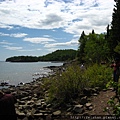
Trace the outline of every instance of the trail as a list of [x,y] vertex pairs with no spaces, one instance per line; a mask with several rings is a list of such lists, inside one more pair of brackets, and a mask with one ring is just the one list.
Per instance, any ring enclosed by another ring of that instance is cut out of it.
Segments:
[[87,113],[91,114],[89,115],[110,115],[108,113],[103,111],[105,107],[108,107],[108,104],[107,103],[109,99],[115,95],[115,91],[114,93],[112,90],[109,90],[105,91],[100,91],[100,92],[97,96],[93,96],[91,99],[91,102],[93,106],[93,109]]

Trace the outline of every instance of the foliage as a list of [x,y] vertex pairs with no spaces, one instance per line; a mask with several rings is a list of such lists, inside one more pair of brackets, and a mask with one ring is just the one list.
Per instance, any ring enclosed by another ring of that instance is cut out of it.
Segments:
[[8,58],[7,57],[6,62],[38,62],[38,58],[33,56],[15,56],[13,57]]
[[107,41],[105,39],[105,35],[103,34],[95,34],[93,30],[92,33],[91,33],[88,35],[82,34],[79,40],[79,44],[80,44],[78,51],[79,56],[81,61],[84,61],[88,63],[96,63],[94,62],[101,63],[99,62],[104,61],[108,59],[109,58],[107,58],[110,51],[110,49],[109,49]]
[[75,65],[71,65],[73,66],[68,66],[70,67],[66,68],[65,72],[60,73],[62,74],[57,74],[54,78],[53,77],[51,81],[50,79],[51,83],[50,90],[49,89],[50,100],[54,99],[52,98],[57,98],[58,102],[61,103],[72,101],[70,100],[74,98],[80,93],[82,93],[83,87],[84,89],[87,85],[88,87],[88,81],[84,80],[83,77],[83,71],[81,71],[79,66]]
[[112,20],[111,24],[107,26],[107,33],[103,34],[96,34],[93,29],[92,31],[93,32],[88,35],[85,35],[84,30],[83,33],[81,35],[80,39],[78,40],[79,42],[78,55],[79,55],[78,57],[80,61],[83,60],[81,61],[97,62],[110,59],[111,58],[113,58],[120,57],[120,33],[119,35],[120,27],[120,23],[119,25],[120,17],[120,1],[118,0],[114,0],[115,2],[115,3],[112,16]]
[[6,59],[7,62],[31,62],[46,61],[66,61],[75,59],[77,52],[76,50],[69,49],[67,50],[58,50],[56,51],[43,56],[38,57],[34,56],[17,56],[11,57]]
[[119,54],[120,54],[120,41],[116,47],[115,47],[114,51]]
[[107,83],[111,80],[111,75],[112,71],[111,68],[110,68],[105,65],[95,64],[93,65],[88,67],[86,71],[85,72],[85,76],[84,74],[86,80],[87,79],[89,81],[89,85],[94,88],[95,86],[96,88],[96,86],[101,88],[105,88]]
[[118,0],[114,0],[115,2],[115,3],[112,16],[112,22],[111,23],[112,27],[111,25],[112,35],[112,43],[114,47],[113,49],[117,46],[120,41],[120,33],[119,35],[120,27],[120,23],[119,25],[120,17],[120,1]]
[[115,91],[116,95],[115,93],[115,96],[114,96],[108,100],[108,102],[109,108],[107,108],[109,109],[105,108],[105,111],[109,113],[111,115],[113,115],[120,116],[120,95],[119,97],[120,93],[120,83],[116,83],[116,82],[111,81],[107,83],[109,84],[106,85],[107,88],[111,88],[112,87]]
[[78,59],[81,63],[82,63],[86,62],[84,60],[85,54],[84,50],[86,42],[85,36],[86,36],[84,32],[85,31],[83,31],[78,41],[79,41],[79,46],[77,55]]
[[106,103],[110,106],[109,109],[107,108],[104,109],[104,111],[108,112],[110,116],[111,115],[120,116],[120,104],[117,100],[115,96],[113,97]]
[[72,65],[67,68],[66,69],[64,73],[63,71],[60,75],[59,73],[54,77],[49,80],[50,84],[49,95],[49,101],[50,101],[54,102],[52,101],[56,98],[57,99],[57,103],[61,104],[62,103],[69,102],[73,99],[80,94],[82,94],[84,88],[95,87],[101,87],[101,88],[105,87],[107,82],[111,79],[111,69],[110,69],[105,66],[100,65],[96,64],[92,66],[90,66],[84,71],[82,71],[78,65]]
[[105,36],[105,39],[107,42],[109,50],[110,50],[108,56],[110,58],[114,58],[114,47],[112,37],[112,30],[110,29],[110,25],[108,25],[107,28],[107,32]]
[[67,49],[69,50],[65,49],[67,50],[57,50],[44,56],[40,56],[38,59],[40,60],[38,61],[65,61],[72,60],[76,58],[77,51],[72,49]]

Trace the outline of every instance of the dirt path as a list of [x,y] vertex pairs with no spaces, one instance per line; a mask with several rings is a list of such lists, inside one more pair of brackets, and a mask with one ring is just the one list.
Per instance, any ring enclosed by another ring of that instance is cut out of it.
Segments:
[[108,115],[108,113],[103,111],[105,107],[109,106],[107,104],[107,103],[109,99],[115,95],[115,92],[111,91],[113,90],[108,90],[106,91],[101,91],[97,96],[93,96],[91,99],[91,102],[93,106],[93,109],[90,111],[89,112],[90,115]]

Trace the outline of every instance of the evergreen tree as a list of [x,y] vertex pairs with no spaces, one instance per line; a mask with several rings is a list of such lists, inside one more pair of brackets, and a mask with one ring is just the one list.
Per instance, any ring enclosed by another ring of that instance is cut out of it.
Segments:
[[77,55],[80,62],[84,62],[84,55],[85,57],[84,50],[86,42],[85,36],[86,36],[84,32],[85,31],[83,31],[78,41],[79,41],[78,55]]
[[108,49],[109,47],[109,52],[107,56],[109,56],[107,57],[112,59],[113,57],[113,53],[114,55],[113,51],[114,47],[113,49],[113,41],[111,37],[111,31],[109,23],[108,26],[106,28],[107,33],[105,35],[105,40],[107,43]]
[[92,30],[92,34],[95,34],[94,30]]
[[117,52],[118,53],[117,51],[114,51],[118,44],[119,44],[120,40],[120,23],[119,25],[120,19],[120,0],[114,0],[116,4],[115,4],[114,8],[115,7],[113,10],[113,12],[111,26],[112,38],[111,36],[112,41],[112,45],[113,47],[112,46],[113,53]]
[[107,33],[105,37],[106,39],[110,37],[110,30],[109,26],[110,28],[109,23],[107,27],[106,30],[107,28]]

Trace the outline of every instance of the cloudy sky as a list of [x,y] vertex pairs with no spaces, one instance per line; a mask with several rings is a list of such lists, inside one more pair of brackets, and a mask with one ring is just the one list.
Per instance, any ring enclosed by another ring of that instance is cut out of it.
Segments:
[[86,34],[90,33],[93,28],[97,34],[98,33],[106,32],[106,26],[111,23],[114,4],[114,0],[0,0],[0,61],[4,60],[9,57],[14,56],[25,55],[40,56],[45,55],[54,51],[58,49],[78,49],[78,40],[80,36],[82,31],[85,31]]

